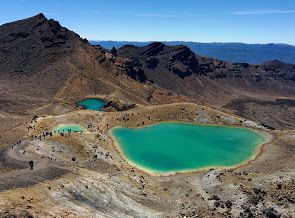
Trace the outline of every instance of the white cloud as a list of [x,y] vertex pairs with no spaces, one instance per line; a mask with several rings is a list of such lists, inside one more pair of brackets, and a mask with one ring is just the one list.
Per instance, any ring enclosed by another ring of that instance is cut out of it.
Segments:
[[289,10],[273,9],[265,9],[261,10],[257,10],[241,11],[237,11],[232,13],[232,14],[237,15],[265,15],[282,14],[290,14],[295,13],[295,10]]
[[94,10],[90,10],[89,13],[97,15],[102,15],[103,13],[99,11]]

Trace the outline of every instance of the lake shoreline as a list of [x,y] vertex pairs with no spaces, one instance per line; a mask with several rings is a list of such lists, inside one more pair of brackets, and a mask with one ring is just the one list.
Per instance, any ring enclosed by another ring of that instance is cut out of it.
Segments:
[[[119,154],[121,158],[125,161],[131,166],[136,168],[143,172],[148,174],[152,176],[168,176],[186,173],[186,174],[193,173],[200,173],[211,169],[218,170],[232,170],[237,169],[250,164],[263,154],[266,145],[271,143],[276,139],[275,135],[265,130],[260,130],[247,127],[240,126],[236,126],[217,124],[196,123],[192,122],[174,121],[168,120],[170,121],[162,121],[153,123],[148,125],[137,127],[116,126],[109,130],[108,133],[110,136],[112,145]],[[189,170],[179,170],[171,172],[156,172],[150,169],[134,163],[127,158],[122,149],[118,141],[113,134],[112,131],[117,128],[123,127],[133,129],[139,129],[144,128],[155,125],[161,123],[173,123],[193,125],[216,126],[224,127],[235,128],[247,129],[256,133],[263,137],[263,142],[257,144],[254,153],[248,160],[244,161],[239,164],[225,167],[226,166],[212,166]]]
[[[53,132],[55,131],[57,132],[62,130],[60,129],[73,129],[73,132],[72,133],[76,132],[75,131],[74,129],[77,128],[79,128],[83,133],[87,133],[89,131],[86,128],[78,124],[70,124],[70,123],[68,124],[62,123],[57,125],[53,128]],[[67,132],[69,131],[65,132],[63,133],[69,133]],[[74,127],[72,128],[69,127]]]
[[81,107],[85,110],[89,110],[100,111],[105,107],[106,103],[107,102],[104,99],[100,98],[91,97],[93,98],[86,98],[79,101],[75,102],[76,107]]

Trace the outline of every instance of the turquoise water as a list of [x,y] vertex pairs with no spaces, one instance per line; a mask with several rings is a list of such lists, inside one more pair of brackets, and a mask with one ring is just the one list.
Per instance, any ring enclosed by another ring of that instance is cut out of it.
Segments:
[[62,124],[55,127],[53,131],[56,133],[64,133],[73,132],[71,133],[76,132],[82,132],[80,133],[86,132],[86,129],[84,127],[74,124]]
[[265,137],[249,129],[224,126],[198,125],[185,123],[167,122],[148,126],[141,128],[134,128],[120,127],[112,129],[112,133],[120,148],[127,159],[132,163],[140,167],[142,167],[154,172],[165,173],[187,170],[195,170],[208,167],[227,167],[237,165],[250,159],[255,153],[257,145],[265,141]]
[[78,102],[77,103],[78,106],[81,106],[86,109],[90,110],[94,110],[98,111],[102,110],[105,105],[105,102],[103,100],[95,98],[88,98],[83,100],[82,100]]

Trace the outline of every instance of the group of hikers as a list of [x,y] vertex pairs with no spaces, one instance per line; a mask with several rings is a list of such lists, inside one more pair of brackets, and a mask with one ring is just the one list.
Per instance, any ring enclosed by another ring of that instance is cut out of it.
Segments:
[[58,130],[50,131],[43,132],[42,134],[38,136],[37,135],[33,135],[32,134],[31,139],[37,139],[41,141],[42,139],[45,140],[47,136],[48,137],[52,137],[53,135],[57,135],[57,134],[61,136],[65,136],[66,132],[67,133],[75,132],[71,130],[73,129],[67,129],[67,131],[63,130],[62,131]]
[[[63,131],[58,130],[50,131],[46,131],[42,133],[39,135],[31,135],[31,138],[32,140],[37,139],[41,141],[41,140],[45,140],[48,137],[52,137],[52,136],[57,134],[61,136],[65,136],[65,133],[68,133],[75,132],[70,128],[66,130],[68,131],[62,130]],[[32,160],[29,161],[30,170],[33,170],[34,168],[34,161]],[[28,133],[31,130],[36,130],[35,127],[36,126],[30,125],[27,128]],[[38,116],[35,115],[32,119],[31,122],[32,124],[37,122]],[[21,144],[21,140],[19,140],[14,144],[12,145],[12,149],[14,149],[14,147]]]
[[20,145],[21,145],[21,142],[23,141],[19,140],[17,142],[12,145],[12,150],[13,150],[15,146]]
[[69,130],[68,128],[66,132],[64,129],[62,131],[58,130],[56,130],[58,131],[54,130],[54,134],[58,134],[62,136],[64,136],[65,133],[71,133],[72,131],[72,130],[70,127]]
[[51,132],[45,131],[47,132],[44,132],[40,135],[39,136],[35,135],[33,135],[32,134],[31,139],[39,139],[41,141],[43,137],[43,140],[45,140],[47,136],[48,136],[52,137],[53,135],[53,133]]

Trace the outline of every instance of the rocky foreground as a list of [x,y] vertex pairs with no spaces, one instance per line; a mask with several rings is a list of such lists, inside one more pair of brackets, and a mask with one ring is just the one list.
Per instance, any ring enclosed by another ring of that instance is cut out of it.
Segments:
[[[97,216],[110,217],[122,217],[122,215],[132,217],[197,217],[292,217],[295,212],[295,186],[294,159],[295,131],[271,131],[251,121],[214,110],[200,105],[190,104],[173,104],[160,106],[140,107],[122,112],[98,112],[83,110],[77,110],[63,115],[42,117],[36,118],[27,124],[27,135],[11,147],[2,150],[1,155],[2,159],[0,181],[0,208],[3,216],[21,215],[63,217]],[[262,153],[251,163],[235,169],[217,169],[165,176],[154,176],[141,171],[129,165],[115,148],[109,134],[109,129],[117,125],[140,126],[165,120],[177,120],[202,123],[223,124],[251,127],[275,136],[274,140],[265,146]],[[87,129],[87,133],[74,133],[58,135],[53,135],[49,132],[59,123],[73,123],[81,125]],[[34,160],[34,169],[30,170],[29,161]]]

